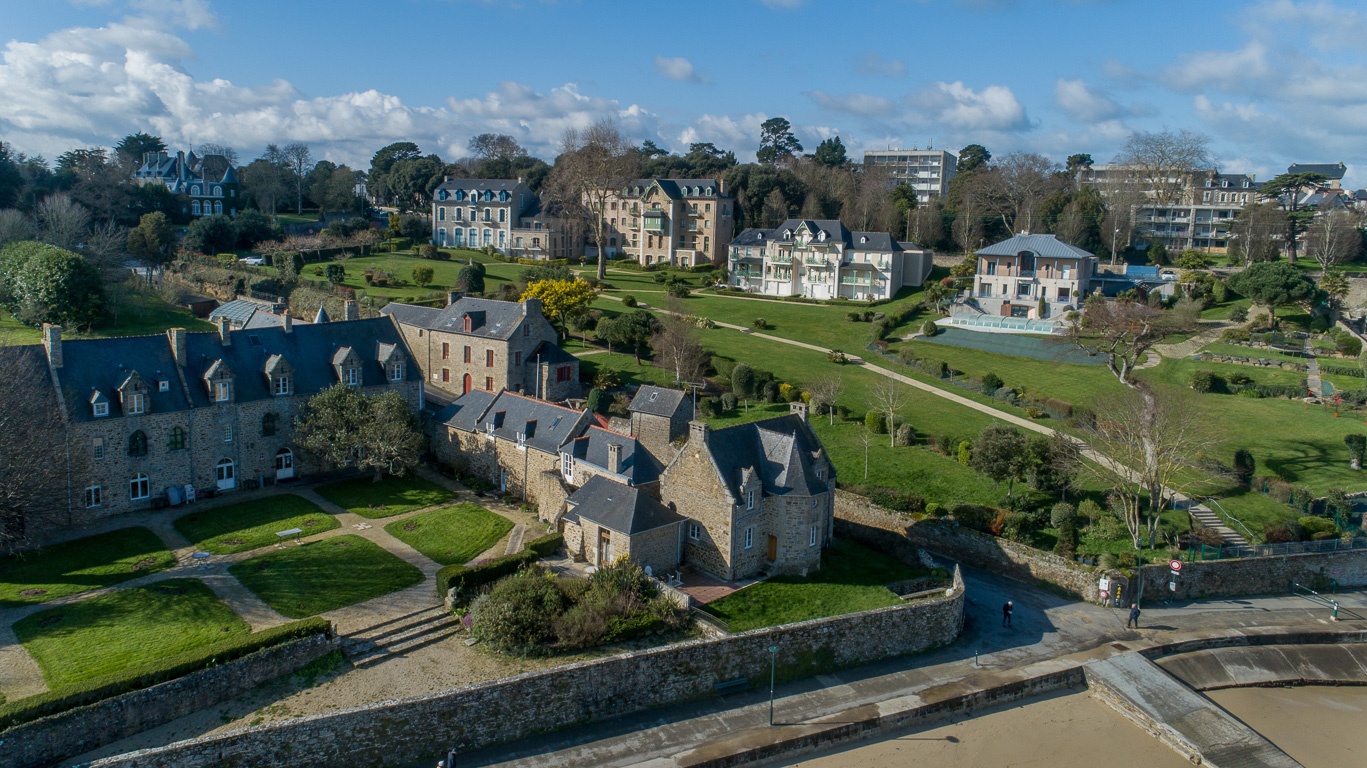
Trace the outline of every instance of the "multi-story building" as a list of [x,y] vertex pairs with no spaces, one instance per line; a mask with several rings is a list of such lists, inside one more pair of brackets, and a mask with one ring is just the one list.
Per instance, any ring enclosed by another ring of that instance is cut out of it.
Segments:
[[955,154],[941,150],[891,149],[887,150],[866,150],[864,156],[864,170],[869,171],[882,170],[899,184],[909,185],[916,191],[919,202],[925,203],[933,198],[946,196],[950,180],[957,174],[957,158]]
[[70,507],[64,523],[77,526],[100,518],[185,500],[190,492],[223,492],[292,478],[321,468],[292,447],[294,421],[310,396],[339,383],[367,392],[399,391],[417,411],[423,404],[423,385],[393,323],[386,318],[293,326],[286,314],[283,325],[231,331],[225,318],[216,333],[191,333],[175,327],[163,335],[100,339],[63,340],[60,327],[44,326],[42,347],[21,348],[21,352],[41,357],[49,375],[34,385],[54,388],[66,445],[68,489],[52,503]]
[[933,268],[932,253],[913,244],[896,242],[888,233],[851,232],[840,221],[791,219],[774,229],[745,229],[729,246],[729,278],[732,286],[748,291],[779,296],[801,296],[820,299],[845,298],[864,301],[893,298],[903,286],[920,286]]
[[188,203],[182,213],[197,217],[218,214],[235,216],[238,205],[237,193],[240,186],[231,164],[223,163],[226,169],[220,177],[210,179],[203,160],[193,152],[178,151],[174,157],[164,151],[144,153],[142,164],[133,172],[133,180],[137,185],[160,184],[176,195],[188,198]]
[[1336,163],[1315,163],[1311,164],[1293,163],[1287,169],[1287,174],[1310,173],[1317,173],[1326,176],[1328,180],[1327,185],[1329,189],[1334,190],[1342,189],[1342,180],[1346,172],[1346,165],[1341,162]]
[[448,177],[433,193],[432,222],[432,242],[439,246],[478,249],[490,246],[510,256],[542,260],[569,257],[571,241],[564,223],[545,214],[536,195],[521,178],[515,180],[493,179],[452,179]]
[[977,269],[969,303],[983,313],[994,316],[1041,319],[1060,319],[1067,311],[1080,308],[1083,300],[1093,288],[1098,259],[1087,251],[1058,240],[1054,235],[1021,234],[976,251]]
[[540,299],[527,299],[520,303],[482,299],[451,291],[445,309],[390,303],[380,313],[394,320],[426,382],[433,388],[455,396],[477,390],[496,392],[504,389],[555,401],[580,395],[578,359],[558,347],[556,331],[542,313]]
[[[614,257],[630,258],[644,264],[667,264],[679,266],[696,266],[707,263],[721,265],[725,263],[725,246],[733,239],[735,199],[726,194],[724,183],[710,179],[640,179],[630,183],[620,193],[609,198],[604,216],[608,226],[607,252]],[[585,233],[585,255],[596,256],[596,244],[589,233]]]
[[[1186,174],[1181,181],[1179,193],[1174,201],[1167,203],[1154,200],[1156,183],[1145,178],[1137,167],[1123,165],[1096,165],[1081,169],[1079,181],[1094,186],[1104,195],[1122,184],[1138,191],[1141,201],[1134,209],[1133,246],[1146,249],[1153,241],[1161,242],[1169,251],[1193,249],[1222,254],[1228,250],[1231,224],[1245,206],[1258,201],[1260,185],[1253,174],[1223,174],[1215,170]],[[1117,249],[1124,249],[1128,243],[1117,243]]]

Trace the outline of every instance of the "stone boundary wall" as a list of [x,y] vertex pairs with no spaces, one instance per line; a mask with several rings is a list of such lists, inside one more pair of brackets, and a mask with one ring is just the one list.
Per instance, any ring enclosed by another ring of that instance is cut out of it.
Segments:
[[923,651],[955,642],[963,626],[965,589],[957,568],[953,585],[944,597],[853,614],[749,631],[723,638],[702,639],[573,664],[451,690],[186,741],[95,761],[90,768],[196,768],[200,766],[302,768],[323,765],[407,765],[431,757],[453,743],[476,748],[711,695],[717,683],[743,677],[756,681],[768,679],[770,660],[769,645],[779,645],[778,669],[784,679],[798,679],[830,670]]
[[[909,563],[910,549],[923,548],[981,569],[1018,579],[1048,582],[1093,603],[1100,603],[1098,581],[1103,572],[1093,567],[1070,561],[1050,553],[961,526],[954,521],[929,519],[917,522],[875,505],[862,496],[837,489],[834,508],[836,533],[868,543]],[[1118,571],[1108,574],[1113,580],[1126,581]]]
[[339,646],[335,636],[328,634],[301,638],[264,649],[219,666],[192,672],[179,678],[16,726],[0,733],[0,768],[34,768],[46,766],[137,734],[222,702],[262,684],[293,673]]
[[1144,593],[1148,601],[1169,596],[1179,599],[1189,599],[1289,593],[1293,582],[1320,592],[1327,592],[1331,581],[1342,587],[1353,588],[1367,586],[1367,550],[1356,549],[1338,552],[1310,553],[1254,558],[1204,561],[1183,564],[1181,574],[1176,579],[1176,591],[1168,592],[1169,570],[1166,565],[1149,565],[1143,567]]

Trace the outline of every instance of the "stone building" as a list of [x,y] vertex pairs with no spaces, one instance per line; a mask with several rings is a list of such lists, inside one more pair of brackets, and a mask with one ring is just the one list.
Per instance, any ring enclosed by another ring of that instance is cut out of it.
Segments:
[[686,519],[683,560],[726,580],[742,579],[760,573],[808,573],[820,567],[820,550],[828,544],[833,528],[834,467],[808,422],[806,404],[792,403],[792,414],[716,430],[701,422],[691,422],[687,441],[678,455],[665,469],[661,479],[661,500]]
[[597,566],[607,565],[624,556],[660,576],[679,565],[682,559],[682,531],[686,520],[643,489],[622,484],[600,475],[589,479],[568,497],[562,523],[567,549],[571,556]]
[[566,484],[577,487],[586,484],[591,478],[601,476],[621,484],[642,489],[649,494],[659,498],[659,480],[663,467],[659,457],[636,438],[593,425],[560,447],[560,474]]
[[932,253],[913,244],[896,242],[888,233],[850,231],[840,221],[790,219],[774,230],[747,228],[729,244],[729,272],[731,285],[742,290],[778,296],[800,296],[819,299],[842,298],[865,301],[894,298],[904,286],[921,286],[933,267]]
[[631,435],[662,461],[666,462],[672,459],[675,452],[674,444],[682,441],[688,435],[688,426],[694,416],[693,405],[686,392],[649,385],[642,385],[629,404]]
[[399,391],[417,411],[423,400],[422,382],[392,321],[379,319],[294,326],[288,319],[280,326],[234,331],[222,320],[217,333],[189,333],[177,327],[157,336],[63,341],[60,327],[45,326],[43,345],[51,380],[57,392],[69,458],[69,524],[80,524],[104,517],[181,501],[189,488],[219,492],[281,481],[318,469],[292,448],[292,423],[310,396],[339,383],[370,392]]
[[432,242],[441,247],[478,249],[490,246],[510,256],[543,260],[570,257],[570,239],[565,222],[545,214],[538,197],[522,179],[452,179],[448,178],[433,192],[432,225]]
[[556,331],[542,313],[539,298],[517,303],[470,297],[452,291],[445,309],[390,303],[380,313],[394,319],[428,386],[455,396],[478,390],[494,392],[507,389],[554,401],[580,396],[579,360],[558,347]]
[[219,166],[226,169],[220,174],[214,174],[205,164],[206,158],[200,158],[192,151],[188,155],[181,150],[173,157],[164,151],[144,153],[141,164],[133,173],[133,182],[139,186],[158,184],[164,186],[173,194],[184,197],[188,202],[182,213],[197,217],[218,214],[235,216],[239,203],[237,196],[240,186],[232,166],[218,156]]
[[[725,193],[725,183],[711,179],[639,179],[631,182],[618,194],[610,198],[604,216],[608,224],[607,252],[612,256],[623,256],[647,265],[666,264],[681,266],[696,266],[709,263],[720,266],[725,264],[726,244],[731,241],[734,230],[735,199]],[[596,244],[586,232],[586,255],[596,257]]]
[[970,306],[991,316],[1060,320],[1068,311],[1080,309],[1083,301],[1095,286],[1098,259],[1087,251],[1059,240],[1053,235],[1021,234],[979,250]]

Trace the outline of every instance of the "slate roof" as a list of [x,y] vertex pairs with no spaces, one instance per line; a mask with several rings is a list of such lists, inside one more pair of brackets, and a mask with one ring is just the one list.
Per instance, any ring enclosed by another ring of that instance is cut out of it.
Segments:
[[270,312],[271,307],[260,302],[243,299],[238,299],[221,305],[213,310],[208,317],[209,321],[216,323],[220,317],[225,317],[233,327],[265,327],[281,325],[283,321],[281,317]]
[[[395,316],[398,321],[404,324],[427,329],[488,338],[506,339],[511,336],[524,315],[525,306],[519,302],[499,301],[465,296],[443,309],[426,312],[417,310],[431,309],[401,305],[391,310],[392,304],[386,306],[381,312]],[[471,316],[472,328],[468,333],[464,331],[464,318],[467,314]]]
[[1014,256],[1023,251],[1030,251],[1041,257],[1052,258],[1092,258],[1092,254],[1080,248],[1058,240],[1054,235],[1038,234],[1017,235],[976,251],[977,255],[1000,256]]
[[573,439],[563,447],[572,457],[607,471],[608,465],[609,445],[614,443],[621,446],[619,474],[627,478],[631,486],[658,481],[663,465],[634,438],[596,426],[589,426],[584,434]]
[[566,441],[578,435],[590,421],[587,411],[579,411],[503,390],[493,397],[473,421],[473,430],[467,425],[471,423],[470,415],[482,398],[471,398],[473,391],[458,398],[448,408],[460,406],[454,413],[442,422],[461,429],[485,433],[492,423],[494,436],[516,442],[519,433],[526,433],[526,445],[555,455]]
[[673,416],[680,403],[688,396],[684,391],[664,388],[652,385],[641,385],[629,405],[629,411],[661,416]]
[[[57,402],[54,396],[48,371],[47,357],[43,345],[23,345],[19,346],[0,346],[0,370],[5,371],[7,376],[32,375],[24,380],[29,386],[42,392],[44,405],[55,409]],[[80,404],[88,414],[92,411],[88,401]],[[37,418],[41,414],[25,414]],[[72,407],[68,399],[67,409]]]
[[859,251],[896,252],[906,250],[902,243],[897,242],[887,233],[850,231],[839,220],[789,219],[774,229],[765,229],[747,228],[729,244],[733,246],[760,245],[772,240],[785,241],[784,233],[788,231],[795,233],[804,228],[815,235],[821,232],[826,233],[826,242],[838,242],[843,244],[845,248]]
[[815,463],[821,447],[807,424],[797,415],[791,414],[712,431],[708,440],[708,446],[729,490],[737,500],[746,472],[758,473],[765,493],[771,495],[797,494],[814,495],[826,492],[828,486],[816,478]]
[[438,315],[443,311],[439,308],[411,305],[395,302],[391,302],[379,310],[381,315],[392,317],[401,324],[428,328]]
[[1215,173],[1206,179],[1207,183],[1203,184],[1202,188],[1211,189],[1222,188],[1222,182],[1228,182],[1228,189],[1256,189],[1261,186],[1254,179],[1253,175],[1247,174],[1227,174]]
[[497,394],[483,390],[474,389],[461,395],[437,413],[433,418],[438,422],[469,432],[476,430],[483,415]]
[[1341,162],[1337,163],[1314,163],[1306,164],[1294,163],[1288,167],[1287,172],[1291,174],[1312,172],[1322,174],[1332,179],[1342,179],[1346,172],[1346,167],[1344,163]]
[[730,197],[720,193],[721,185],[716,179],[670,179],[666,178],[654,179],[635,179],[627,185],[627,192],[632,196],[643,196],[653,184],[658,184],[665,195],[671,199]]
[[567,498],[568,511],[564,519],[577,523],[587,520],[619,533],[633,535],[668,525],[681,523],[685,518],[666,507],[652,496],[637,489],[614,482],[602,476],[595,476]]
[[[169,391],[161,392],[155,384],[146,395],[144,414],[156,414],[186,411],[191,407],[178,380],[172,349],[166,336],[160,335],[100,339],[63,340],[62,347],[64,365],[59,371],[62,393],[72,423],[95,421],[123,416],[118,387],[134,370],[149,383],[161,377],[170,381]],[[92,397],[98,391],[109,400],[109,417],[94,418],[90,402]],[[213,338],[217,344],[217,333],[191,334]]]
[[[273,399],[265,371],[268,360],[277,354],[293,368],[292,395],[310,396],[339,382],[332,360],[344,348],[351,348],[361,360],[361,387],[383,386],[389,380],[379,358],[382,344],[403,345],[396,327],[386,317],[344,322],[298,325],[288,334],[280,327],[230,331],[231,346],[223,346],[216,333],[187,334],[187,362],[185,373],[194,407],[206,407],[212,404],[202,376],[219,359],[234,373],[234,401],[240,402]],[[410,362],[404,366],[405,381],[420,381],[418,367]],[[163,347],[169,348],[165,340],[158,337]]]
[[450,191],[457,190],[474,191],[506,191],[511,193],[522,183],[515,179],[451,179],[445,181],[435,189],[439,190],[444,189]]
[[527,359],[530,362],[537,362],[554,365],[559,364],[572,363],[578,360],[572,354],[567,352],[551,341],[543,341],[530,353]]

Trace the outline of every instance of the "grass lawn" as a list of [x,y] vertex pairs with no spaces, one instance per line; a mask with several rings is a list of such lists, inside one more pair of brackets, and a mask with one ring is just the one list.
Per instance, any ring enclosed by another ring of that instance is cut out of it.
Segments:
[[727,622],[733,632],[784,624],[896,605],[900,604],[900,599],[883,585],[927,575],[926,571],[910,568],[895,558],[848,540],[837,540],[822,555],[822,567],[809,577],[775,577],[752,585],[704,606],[705,610]]
[[424,579],[421,571],[366,539],[355,535],[344,535],[270,552],[233,565],[228,571],[245,586],[282,615],[294,619],[302,618],[358,603],[421,583]]
[[[446,289],[457,285],[457,276],[471,258],[486,265],[485,290],[495,290],[500,283],[514,282],[526,265],[496,261],[478,253],[463,250],[441,249],[452,255],[450,260],[425,260],[408,253],[381,254],[350,258],[343,262],[346,270],[344,285],[368,296],[383,297],[393,301],[403,302],[443,294]],[[395,276],[406,283],[401,286],[372,286],[365,283],[364,273],[369,267]],[[415,266],[431,267],[435,275],[430,285],[420,286],[412,284],[412,271]],[[319,279],[312,273],[315,266],[327,266],[310,264],[305,267],[302,273],[306,278]]]
[[454,506],[429,511],[401,521],[396,521],[385,526],[385,531],[442,565],[461,564],[468,562],[493,546],[515,526],[505,518],[473,503],[463,503]]
[[250,632],[250,628],[202,582],[195,579],[171,579],[37,612],[15,623],[15,634],[39,666],[48,685],[53,689],[119,671],[131,665],[148,662]]
[[[130,295],[125,306],[120,309],[116,320],[107,315],[105,322],[84,333],[69,329],[64,331],[64,338],[102,338],[161,334],[170,327],[184,327],[190,332],[213,331],[214,326],[185,309],[170,304],[154,294],[135,292]],[[5,310],[0,310],[0,345],[35,344],[41,342],[41,330],[22,325]]]
[[193,513],[178,518],[174,523],[177,530],[200,549],[216,554],[229,554],[253,549],[277,542],[276,532],[296,528],[303,528],[305,535],[318,533],[339,527],[340,523],[312,502],[298,495],[283,494]]
[[175,557],[151,530],[141,527],[130,527],[54,545],[18,555],[0,558],[0,608],[42,603],[49,600],[105,587],[170,568],[175,565]]
[[454,493],[415,474],[410,474],[403,476],[387,475],[377,483],[368,475],[319,487],[316,491],[326,499],[360,516],[371,519],[383,518],[406,513],[414,510],[445,503],[456,497]]
[[6,309],[0,309],[0,345],[20,345],[37,344],[41,342],[42,334],[40,329],[25,325],[17,320]]

